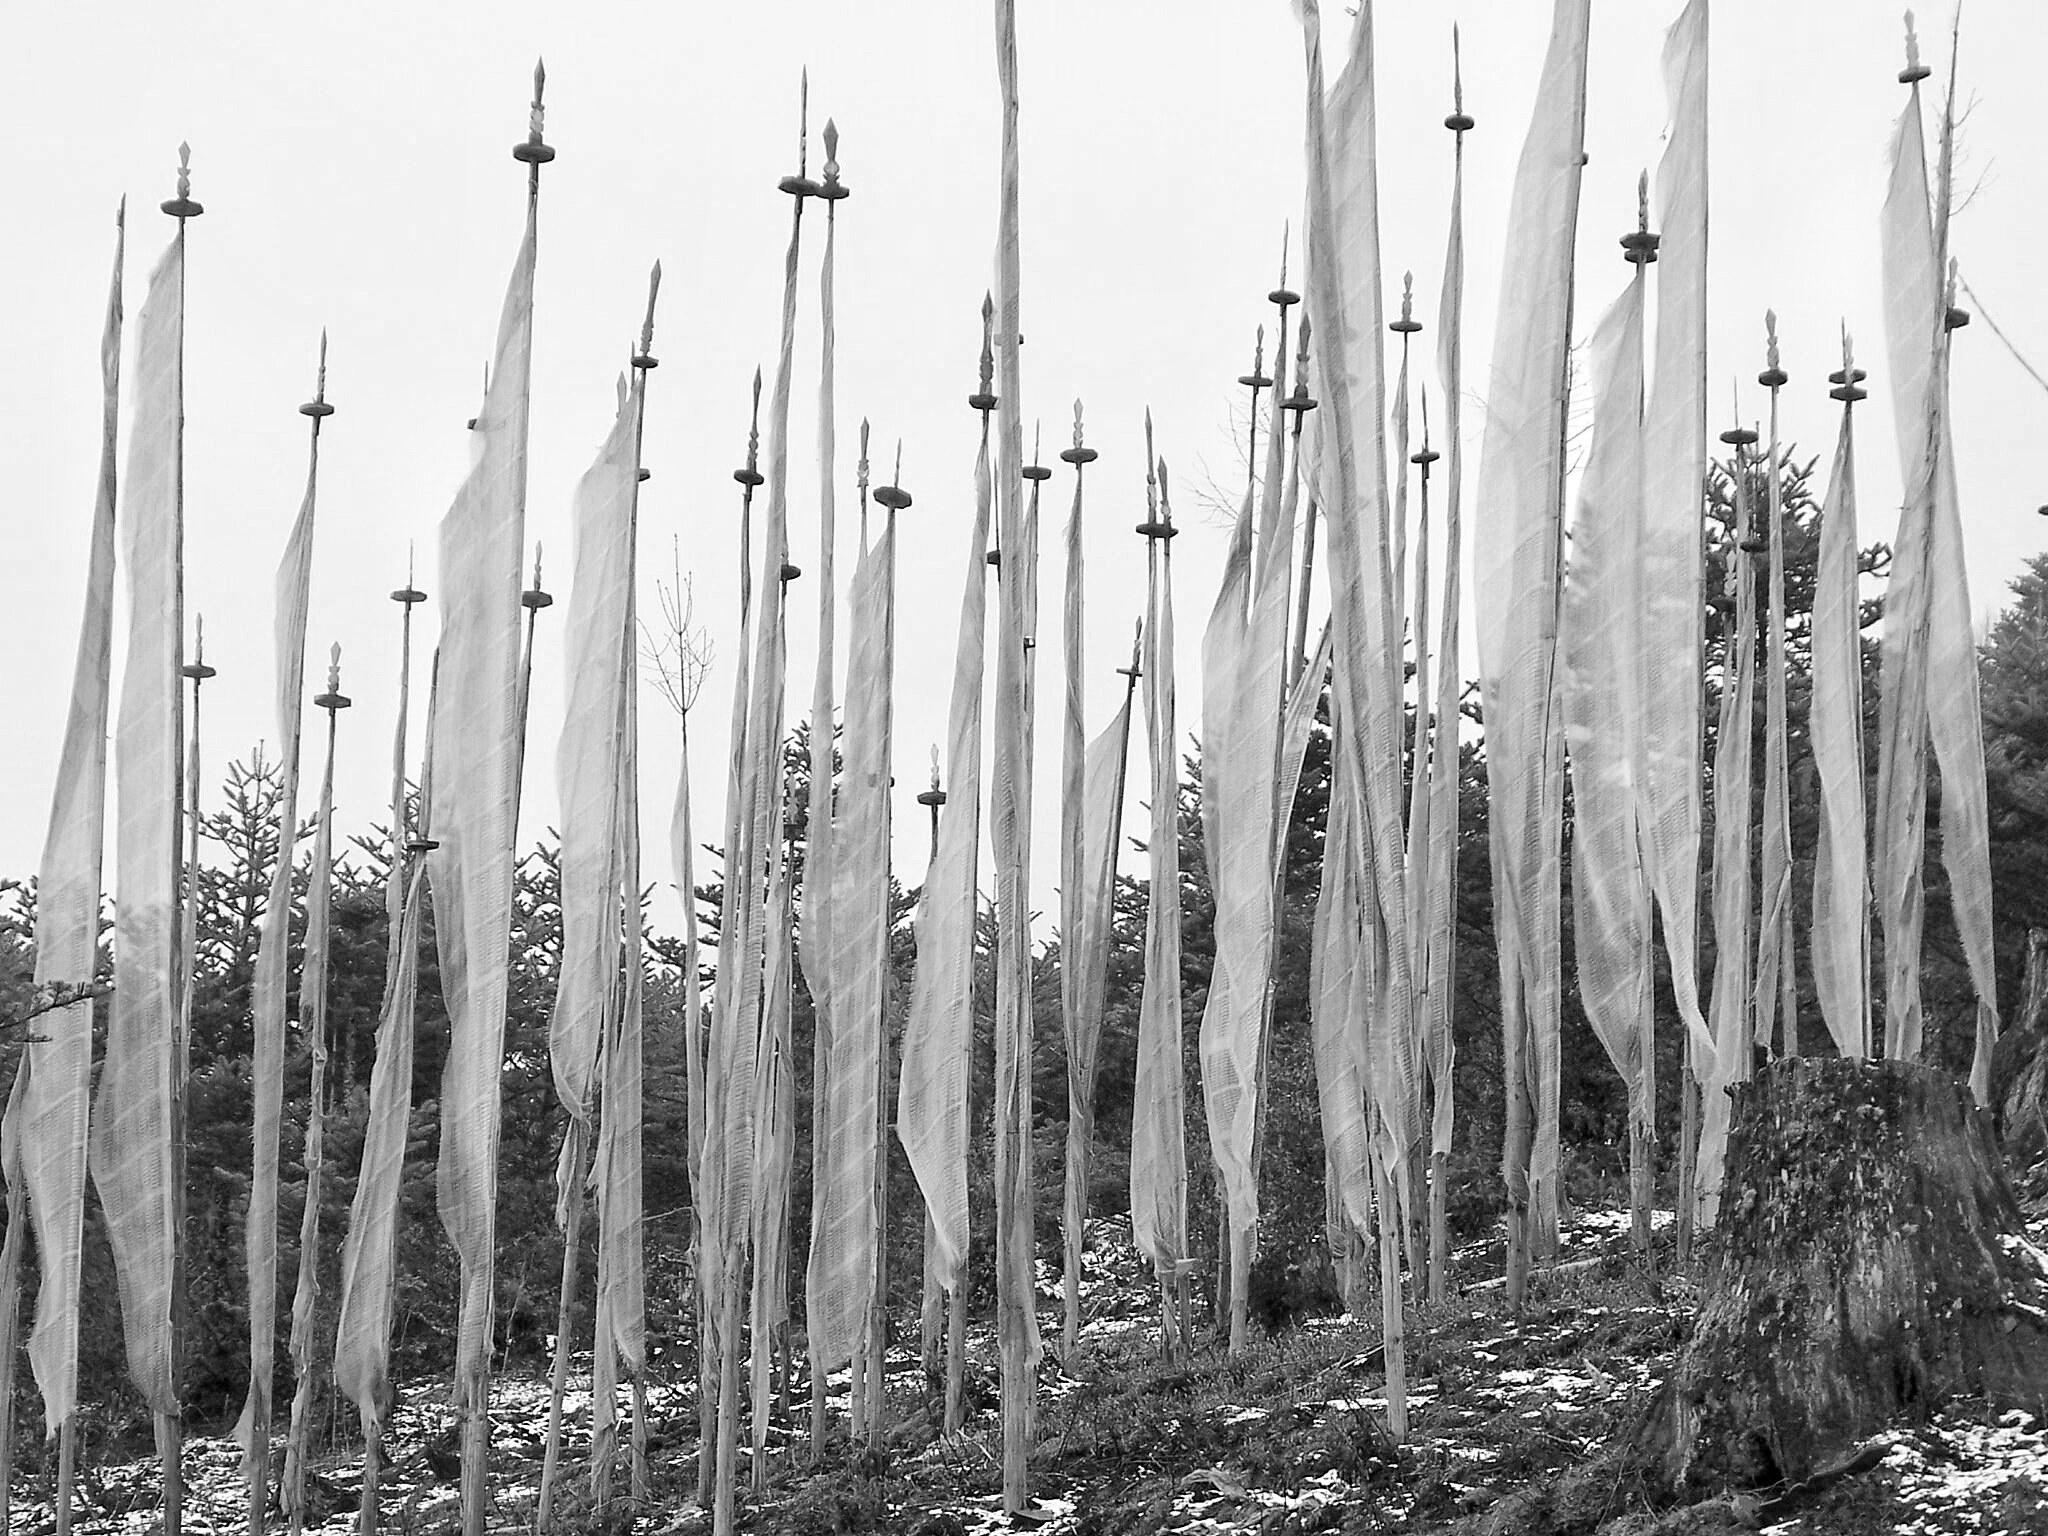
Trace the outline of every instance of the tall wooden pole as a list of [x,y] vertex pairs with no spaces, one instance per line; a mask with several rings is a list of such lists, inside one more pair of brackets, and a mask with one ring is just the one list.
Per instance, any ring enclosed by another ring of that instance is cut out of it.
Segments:
[[1768,589],[1765,826],[1766,868],[1773,873],[1762,893],[1765,928],[1759,939],[1776,955],[1774,978],[1777,996],[1758,998],[1758,1006],[1777,1013],[1775,1056],[1798,1055],[1797,1009],[1792,920],[1792,854],[1790,834],[1789,749],[1786,686],[1788,673],[1779,410],[1779,393],[1789,376],[1780,365],[1775,313],[1767,312],[1768,361],[1758,380],[1769,390],[1769,451],[1766,488],[1768,559]]
[[[1631,1200],[1631,1244],[1640,1262],[1651,1264],[1652,1215],[1656,1182],[1656,1084],[1652,893],[1644,884],[1638,962],[1641,987],[1637,1028],[1641,1081],[1633,1090],[1629,1121]],[[1620,239],[1625,259],[1633,266],[1638,318],[1646,307],[1647,267],[1656,261],[1659,237],[1648,229],[1647,171],[1639,181],[1639,215],[1637,228]],[[1650,828],[1640,819],[1640,801],[1637,835],[1646,845]],[[1642,785],[1644,768],[1639,756],[1632,769]],[[1637,452],[1637,488],[1641,489],[1642,462]]]
[[[738,894],[731,866],[739,845],[738,819],[743,813],[739,802],[748,702],[746,638],[752,618],[752,507],[754,492],[766,480],[759,470],[759,409],[763,377],[757,367],[753,378],[750,426],[745,465],[732,473],[742,490],[739,549],[740,645],[731,725],[728,769],[727,892],[722,905],[721,954],[736,953],[728,937],[736,932]],[[694,1217],[698,1261],[695,1267],[699,1374],[697,1503],[709,1508],[715,1497],[720,1361],[712,1319],[723,1300],[707,1283],[707,1243],[724,1241],[719,1233],[707,1230],[700,1213]],[[705,1105],[706,1122],[711,1119],[707,1078]],[[707,1160],[715,1151],[708,1144],[700,1150]],[[704,1128],[693,1127],[692,1136],[705,1136]]]
[[[1444,126],[1454,135],[1453,188],[1447,242],[1445,288],[1441,304],[1442,334],[1439,352],[1446,432],[1446,538],[1457,539],[1460,527],[1463,453],[1462,433],[1463,185],[1464,138],[1476,125],[1465,109],[1458,29],[1453,25],[1453,112],[1444,118]],[[1436,1147],[1433,1124],[1430,1187],[1430,1220],[1429,1298],[1433,1303],[1445,1300],[1449,1257],[1447,1226],[1448,1149]],[[1459,579],[1459,552],[1454,543],[1446,549],[1446,586]],[[1447,601],[1444,621],[1447,634],[1458,619],[1457,605]],[[1448,653],[1438,661],[1441,667],[1457,668],[1457,656]],[[1457,853],[1452,849],[1450,878],[1455,889]],[[1457,729],[1453,715],[1450,747],[1456,752]],[[1449,1095],[1453,1086],[1447,1071],[1441,1091]],[[1425,396],[1425,456],[1429,452]],[[1429,459],[1424,459],[1424,485],[1426,494]],[[1453,976],[1446,974],[1444,983],[1451,986]]]
[[[886,1388],[889,1120],[893,1098],[889,1091],[890,1049],[886,1015],[893,986],[886,955],[891,925],[890,914],[884,916],[884,987],[882,998],[884,1016],[878,1031],[876,1144],[874,1186],[876,1242],[874,1288],[868,1327],[868,1400],[865,1426],[869,1446],[879,1445],[886,1428]],[[887,594],[884,642],[883,784],[893,784],[890,766],[892,757],[895,612],[895,562],[897,514],[912,505],[912,497],[900,487],[901,444],[899,439],[892,484],[874,488],[874,501],[887,511],[883,541],[887,555],[884,580]],[[881,880],[886,915],[892,887],[885,869]],[[886,795],[883,812],[885,829],[891,819]],[[892,845],[886,829],[881,844],[885,851]]]
[[302,973],[300,1018],[312,1054],[304,1148],[305,1198],[300,1237],[300,1269],[294,1300],[291,1346],[295,1378],[294,1398],[289,1421],[285,1475],[282,1500],[292,1536],[304,1530],[306,1460],[309,1453],[317,1361],[318,1235],[324,1151],[324,1098],[327,1060],[326,1027],[327,958],[331,872],[333,773],[338,715],[353,702],[339,690],[339,644],[333,645],[326,689],[313,703],[328,713],[327,745],[312,873],[314,885],[308,896],[307,962]]
[[[920,1361],[928,1384],[939,1379],[943,1370],[945,1294],[938,1277],[936,1226],[927,1207],[923,1224],[923,1261],[920,1318]],[[926,886],[927,892],[937,856],[940,812],[948,797],[941,784],[939,749],[936,743],[932,746],[929,787],[917,796],[917,803],[928,808],[930,821],[930,850],[928,856]]]
[[[413,608],[428,596],[415,586],[413,563],[409,554],[407,582],[389,596],[402,607],[401,650],[392,768],[390,873],[387,879],[387,995],[394,984],[401,965],[401,933],[412,852],[411,821],[408,811],[405,767],[408,730]],[[364,1415],[365,1454],[357,1536],[378,1536],[380,1517],[380,1486],[384,1449],[384,1416]]]
[[[174,815],[185,813],[195,824],[182,910],[175,920],[178,941],[169,1104],[172,1258],[170,1377],[174,1400],[180,1391],[182,1347],[187,1336],[186,1261],[186,1097],[189,1068],[189,1049],[192,910],[196,893],[196,762],[191,785],[174,785]],[[177,195],[161,204],[162,212],[176,219],[179,267],[177,376],[178,419],[174,495],[177,560],[174,628],[182,646],[184,599],[184,487],[183,483],[185,255],[187,222],[205,211],[190,195],[189,146],[181,143]],[[175,1413],[158,1415],[155,1432],[163,1471],[164,1536],[182,1536],[182,1422]],[[194,680],[192,730],[195,760],[198,729],[198,689],[210,670],[204,670],[203,654],[196,654],[190,670],[181,663],[180,671]]]
[[[482,1365],[472,1381],[457,1383],[463,1401],[462,1465],[460,1499],[464,1536],[485,1536],[489,1443],[489,1339],[482,1348]],[[538,612],[553,602],[541,587],[539,552],[536,548],[534,585],[520,596],[527,613],[525,639],[519,677],[512,825],[515,841],[527,735],[533,643]],[[541,166],[553,160],[556,151],[543,140],[544,67],[536,66],[528,137],[511,149],[515,160],[528,166],[529,220],[536,220]]]

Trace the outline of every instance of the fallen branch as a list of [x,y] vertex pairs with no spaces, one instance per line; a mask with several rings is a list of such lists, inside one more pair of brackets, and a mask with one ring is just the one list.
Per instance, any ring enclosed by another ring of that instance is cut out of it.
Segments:
[[[1545,1279],[1591,1270],[1612,1261],[1615,1256],[1602,1255],[1552,1265],[1536,1272],[1534,1277]],[[1506,1282],[1504,1276],[1474,1283],[1464,1287],[1466,1294],[1503,1289]]]
[[1890,1442],[1881,1438],[1867,1443],[1840,1461],[1823,1468],[1805,1480],[1787,1487],[1759,1504],[1756,1512],[1763,1520],[1775,1520],[1847,1478],[1873,1469],[1883,1462],[1890,1449]]

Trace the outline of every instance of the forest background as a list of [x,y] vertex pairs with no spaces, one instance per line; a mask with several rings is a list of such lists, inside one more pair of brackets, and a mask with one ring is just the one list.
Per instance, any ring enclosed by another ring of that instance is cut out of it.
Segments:
[[[258,750],[233,759],[202,826],[189,1099],[189,1327],[182,1366],[188,1424],[216,1428],[233,1419],[249,1376],[244,1243],[250,1168],[251,996],[258,932],[277,855],[278,768]],[[1267,1325],[1342,1306],[1325,1234],[1323,1151],[1310,1038],[1308,961],[1329,785],[1328,731],[1319,720],[1289,825],[1252,1308]],[[564,1121],[545,1053],[561,945],[558,869],[551,832],[519,862],[505,1063],[495,1347],[506,1368],[542,1369],[554,1327],[563,1238],[555,1222],[554,1168]],[[2031,560],[1984,639],[1980,660],[2001,999],[2018,1003],[2029,928],[2048,925],[2048,553]],[[331,1349],[340,1255],[360,1155],[387,950],[388,828],[340,829],[329,959],[326,1173],[321,1188],[321,1358]],[[1476,687],[1467,689],[1457,878],[1456,1065],[1450,1220],[1460,1238],[1484,1236],[1505,1205],[1499,1170],[1503,1104],[1483,741]],[[694,1379],[683,1042],[685,942],[651,932],[647,952],[644,1200],[651,1372],[677,1383]],[[447,1036],[431,922],[421,937],[418,1034],[403,1204],[393,1375],[400,1380],[445,1370],[452,1359],[457,1296],[433,1195],[439,1088]],[[1807,734],[1809,614],[1820,523],[1814,463],[1789,450],[1782,460],[1801,1052],[1832,1054],[1812,992],[1805,926],[1819,795]],[[1098,1216],[1125,1210],[1146,887],[1120,878],[1097,1087],[1091,1206]],[[1190,1227],[1213,1269],[1217,1198],[1202,1115],[1196,1038],[1214,955],[1212,909],[1200,842],[1200,746],[1189,743],[1179,807]],[[1566,986],[1562,1083],[1566,1200],[1574,1204],[1625,1204],[1627,1108],[1622,1085]],[[92,1457],[144,1448],[150,1420],[126,1383],[111,1257],[96,1206],[88,1204],[81,1343],[84,1450]],[[1034,954],[1036,1224],[1041,1257],[1056,1272],[1067,1101],[1057,935]],[[1942,866],[1929,850],[1924,974],[1930,1061],[1957,1074],[1967,1070],[1975,1003],[1948,911]],[[0,880],[0,1082],[35,1029],[32,881]],[[969,1209],[993,1209],[988,1087],[993,1072],[992,916],[978,935]],[[295,1028],[287,1067],[280,1272],[296,1268],[312,1044]],[[1706,498],[1708,731],[1726,658],[1724,575],[1733,544],[1729,468],[1717,465]],[[899,1320],[914,1312],[921,1269],[918,1188],[892,1137],[890,1293]],[[1666,1204],[1675,1188],[1681,1034],[1659,949],[1659,1179]],[[897,870],[894,883],[888,1028],[898,1038],[915,965],[913,871]],[[799,1075],[792,1211],[809,1210],[809,1081]],[[1875,764],[1877,602],[1865,601],[1865,761]],[[709,978],[721,889],[714,879],[693,892],[703,934],[696,961]],[[977,1229],[970,1257],[970,1310],[992,1303],[990,1234]],[[40,1409],[24,1372],[12,1407],[27,1460],[38,1456]],[[295,878],[290,1013],[297,1018],[307,866]],[[794,1060],[810,1062],[811,1001],[798,978]],[[809,1238],[799,1217],[789,1252],[792,1296],[800,1296]],[[1866,578],[1883,576],[1890,551],[1874,544],[1861,555]],[[801,726],[786,753],[800,779],[809,759]],[[323,1371],[324,1423],[344,1422]],[[1572,967],[1571,901],[1565,900],[1564,966]],[[786,828],[800,880],[802,827]],[[705,847],[697,868],[716,877],[718,849]],[[917,814],[907,774],[897,815]],[[1939,829],[1938,788],[1930,784],[1929,826]]]

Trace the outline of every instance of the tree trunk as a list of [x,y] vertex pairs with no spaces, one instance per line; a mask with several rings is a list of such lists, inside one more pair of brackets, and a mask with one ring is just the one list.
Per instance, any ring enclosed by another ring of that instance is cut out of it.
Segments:
[[2000,1037],[1993,1057],[1991,1102],[1996,1111],[2005,1153],[2015,1173],[2040,1161],[2048,1151],[2048,1048],[2048,1031],[2043,1030],[2043,1014],[2048,1008],[2048,930],[2029,929],[2023,1004],[2017,1026]]
[[1974,1108],[1967,1084],[1930,1068],[1905,1062],[1799,1058],[1778,1062],[1736,1087],[1720,1219],[1695,1336],[1676,1366],[1665,1470],[1680,1487],[1758,1486],[1803,1479],[1894,1419],[1923,1420],[1953,1395],[1982,1395],[1995,1403],[2037,1408],[2048,1365],[2048,1261],[2028,1241],[1985,1114]]

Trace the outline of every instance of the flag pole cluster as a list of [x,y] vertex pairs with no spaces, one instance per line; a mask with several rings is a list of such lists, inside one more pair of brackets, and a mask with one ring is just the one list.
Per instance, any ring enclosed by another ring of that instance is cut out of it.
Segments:
[[[1119,949],[1143,958],[1135,1021],[1128,1211],[1132,1238],[1158,1281],[1160,1349],[1194,1349],[1203,1262],[1189,1231],[1189,1108],[1184,1077],[1183,881],[1213,900],[1214,968],[1199,1000],[1202,1124],[1220,1213],[1214,1324],[1234,1352],[1247,1346],[1291,906],[1313,878],[1306,1018],[1323,1139],[1331,1256],[1358,1306],[1377,1272],[1389,1427],[1408,1433],[1404,1345],[1410,1290],[1447,1292],[1455,1130],[1465,546],[1470,545],[1506,1105],[1506,1288],[1512,1306],[1555,1250],[1565,1155],[1559,1138],[1567,778],[1576,999],[1627,1093],[1633,1245],[1654,1253],[1661,928],[1683,1097],[1679,1250],[1717,1216],[1731,1089],[1817,1039],[1800,1015],[1809,994],[1833,1050],[1913,1061],[1925,1054],[1926,801],[1931,756],[1953,924],[1975,995],[1973,1090],[1986,1097],[1996,1031],[1987,797],[1950,398],[1955,306],[1952,76],[1931,180],[1909,20],[1882,222],[1885,343],[1905,490],[1878,674],[1875,809],[1867,816],[1853,407],[1867,395],[1845,329],[1830,396],[1842,405],[1817,540],[1807,737],[1819,787],[1810,890],[1797,891],[1789,494],[1780,395],[1792,382],[1770,311],[1767,425],[1732,424],[1710,466],[1706,424],[1709,0],[1688,0],[1665,36],[1669,134],[1620,244],[1631,272],[1585,339],[1592,428],[1582,464],[1570,462],[1591,0],[1558,0],[1516,169],[1470,506],[1465,493],[1464,152],[1473,120],[1453,31],[1452,183],[1435,337],[1437,420],[1414,346],[1424,331],[1412,274],[1394,307],[1382,263],[1374,11],[1363,3],[1328,80],[1317,0],[1303,0],[1306,249],[1299,295],[1284,255],[1250,370],[1246,481],[1200,638],[1200,783],[1183,816],[1168,463],[1144,417],[1146,596],[1117,708],[1090,732],[1085,492],[1090,447],[1078,400],[1060,610],[1058,997],[1066,1079],[1059,1356],[1084,1357],[1098,1072]],[[699,1495],[721,1536],[739,1521],[742,1458],[757,1494],[772,1482],[771,1421],[791,1416],[800,1320],[815,1460],[832,1430],[833,1378],[847,1375],[848,1443],[885,1444],[889,1425],[889,1233],[909,1220],[923,1235],[921,1353],[943,1375],[944,1433],[968,1427],[967,1334],[974,1236],[991,1237],[1004,1507],[1030,1509],[1040,1359],[1031,859],[1041,490],[1054,470],[1025,460],[1022,358],[1021,118],[1015,0],[994,0],[1000,146],[993,282],[981,310],[980,417],[944,743],[916,800],[931,813],[907,995],[897,998],[893,864],[899,440],[887,484],[870,485],[870,432],[861,422],[858,550],[838,589],[835,267],[838,205],[848,197],[833,122],[809,177],[806,81],[772,374],[756,370],[742,486],[725,840],[713,993],[699,973],[687,709],[668,837],[684,905],[680,1040],[688,1117]],[[197,637],[185,659],[182,420],[187,225],[199,213],[182,148],[176,236],[153,269],[133,339],[131,410],[116,524],[123,311],[120,233],[101,344],[105,389],[77,663],[35,912],[36,1032],[1,1116],[0,1397],[11,1389],[24,1255],[41,1268],[30,1361],[59,1441],[57,1528],[69,1532],[78,1404],[81,1234],[89,1168],[113,1247],[129,1376],[156,1423],[169,1536],[180,1521],[185,1087],[198,941],[199,688],[212,675]],[[427,599],[407,570],[385,875],[389,941],[331,1369],[366,1440],[361,1528],[375,1536],[395,1391],[391,1381],[422,942],[432,910],[449,1044],[438,1100],[437,1208],[458,1264],[455,1353],[464,1531],[482,1536],[489,1495],[499,1157],[518,838],[541,571],[524,585],[543,72],[515,158],[528,197],[468,465],[440,527],[438,630],[416,796],[407,792],[413,610]],[[564,1247],[537,1529],[556,1525],[578,1318],[592,1339],[589,1481],[599,1510],[649,1486],[637,557],[659,265],[617,383],[614,416],[570,506],[573,543],[557,746],[561,956],[548,1021],[549,1079],[562,1112],[555,1217]],[[245,1239],[251,1369],[239,1427],[252,1536],[276,1494],[293,1531],[303,1525],[321,1354],[320,1261],[340,645],[312,702],[329,715],[314,825],[297,1021],[310,1065],[297,1273],[287,1345],[297,1389],[273,1479],[281,1140],[308,622],[328,349],[322,334],[304,491],[275,576],[276,864],[268,871],[249,1016],[253,1143]],[[820,203],[817,646],[803,750],[792,745],[789,682],[793,407],[806,204]],[[114,978],[96,1112],[87,1114],[108,769],[114,788]],[[1120,844],[1136,720],[1147,797],[1142,933],[1120,905]],[[801,997],[811,1003],[808,1254],[797,1279]],[[1320,868],[1306,870],[1296,800],[1328,747]],[[978,1017],[984,833],[992,889],[992,1010]],[[111,700],[113,580],[127,578],[128,633],[119,708]],[[891,1117],[920,1208],[891,1208]],[[980,1026],[991,1040],[986,1123],[971,1114]],[[587,1209],[595,1201],[594,1303],[580,1307]],[[1702,844],[1714,965],[1700,978]],[[980,1136],[993,1171],[979,1214],[969,1197]]]

